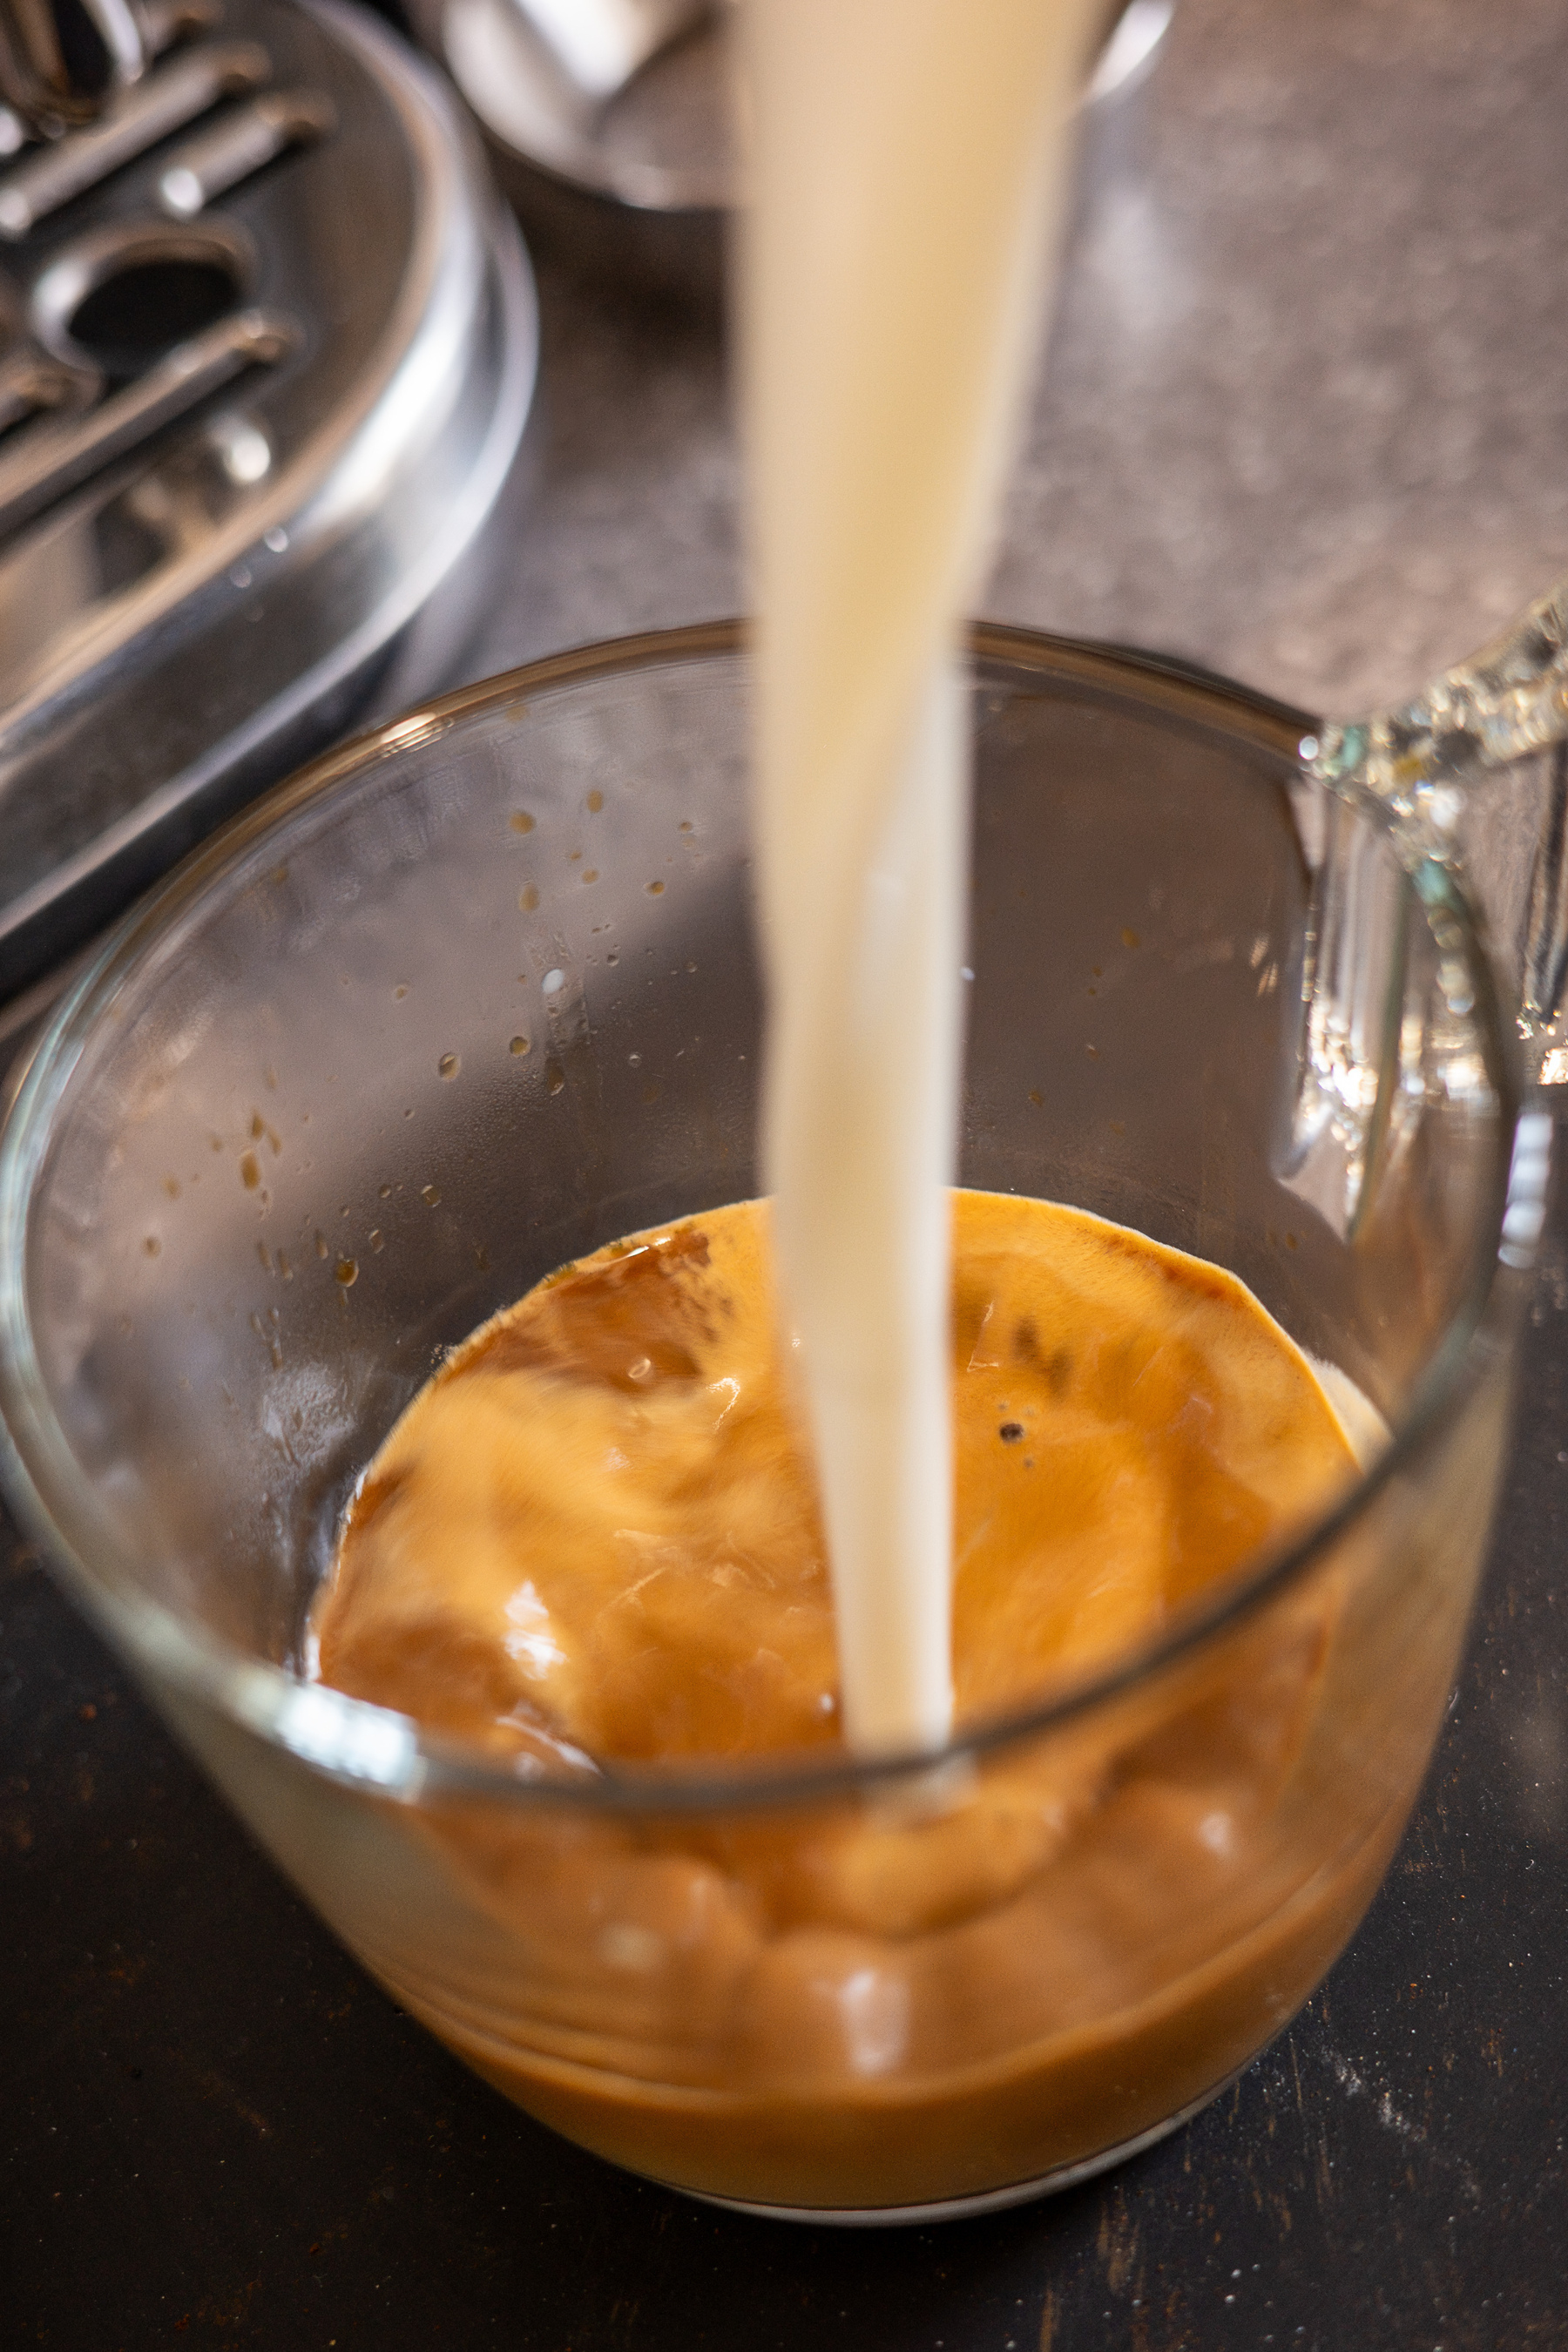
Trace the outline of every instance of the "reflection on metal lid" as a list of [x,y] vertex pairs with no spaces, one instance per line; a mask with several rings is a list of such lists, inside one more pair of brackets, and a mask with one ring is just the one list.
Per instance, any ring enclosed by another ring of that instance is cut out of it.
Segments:
[[358,9],[229,0],[205,16],[164,11],[163,57],[92,125],[18,152],[0,174],[0,999],[59,957],[231,809],[348,724],[372,688],[407,699],[440,682],[488,591],[471,551],[510,471],[531,400],[538,343],[532,283],[514,229],[496,205],[447,93],[427,68]]

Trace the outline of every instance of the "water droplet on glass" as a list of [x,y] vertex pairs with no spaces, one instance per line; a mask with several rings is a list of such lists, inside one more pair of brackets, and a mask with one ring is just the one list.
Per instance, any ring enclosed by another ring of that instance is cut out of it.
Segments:
[[519,1034],[510,1040],[509,1052],[514,1056],[525,1055],[531,1049],[531,1042],[527,1035]]
[[353,1259],[345,1257],[338,1261],[335,1269],[335,1280],[345,1288],[354,1284],[358,1275],[357,1264]]
[[421,1196],[427,1204],[432,1207],[439,1204],[441,1196],[438,1189],[433,1182],[422,1188]]
[[458,1054],[449,1052],[441,1056],[437,1064],[438,1073],[442,1079],[449,1081],[456,1078],[460,1070],[460,1058]]
[[240,1157],[239,1171],[244,1187],[248,1190],[257,1190],[260,1182],[260,1167],[255,1151],[247,1150]]
[[526,812],[520,811],[512,814],[510,819],[510,828],[519,835],[526,835],[534,829],[535,820],[531,814]]

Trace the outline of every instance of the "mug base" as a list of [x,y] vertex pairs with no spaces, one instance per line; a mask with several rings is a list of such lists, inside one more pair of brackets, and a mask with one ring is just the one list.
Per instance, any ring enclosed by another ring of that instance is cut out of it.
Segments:
[[1143,2152],[1184,2126],[1231,2087],[1247,2069],[1240,2066],[1180,2110],[1148,2129],[1084,2159],[1055,2168],[1029,2179],[968,2195],[882,2207],[818,2207],[745,2200],[663,2183],[708,2205],[758,2217],[821,2226],[874,2228],[917,2226],[995,2212],[1062,2191],[1088,2180]]

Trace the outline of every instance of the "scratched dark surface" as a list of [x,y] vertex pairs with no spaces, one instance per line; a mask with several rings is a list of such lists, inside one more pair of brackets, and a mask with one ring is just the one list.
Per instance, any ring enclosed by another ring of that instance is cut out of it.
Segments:
[[1465,2352],[1568,2344],[1563,2132],[1568,2115],[1563,1971],[1568,1933],[1568,1606],[1557,1598],[1568,1496],[1568,1217],[1561,1192],[1523,1360],[1527,1403],[1473,1643],[1428,1790],[1363,1934],[1300,2019],[1225,2099],[1179,2136],[1106,2180],[1031,2210],[939,2230],[846,2234],[728,2217],[623,2177],[526,2121],[451,2061],[372,1985],[276,1877],[8,1529],[0,1589],[0,2344],[123,2352],[156,2347],[513,2347],[563,2352],[662,2347],[773,2352],[838,2344],[859,2352],[1073,2352],[1121,2344],[1147,2352],[1281,2346],[1305,2352]]

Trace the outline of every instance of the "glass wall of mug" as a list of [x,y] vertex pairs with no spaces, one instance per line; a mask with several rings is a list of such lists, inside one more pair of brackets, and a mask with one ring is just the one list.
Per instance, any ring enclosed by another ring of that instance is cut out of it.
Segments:
[[971,1013],[962,1181],[1078,1204],[1235,1270],[1300,1343],[1352,1381],[1391,1433],[1351,1493],[1288,1551],[1252,1561],[1095,1680],[1047,1690],[1015,1721],[972,1724],[935,1763],[625,1773],[558,1788],[309,1679],[308,1614],[355,1478],[443,1351],[552,1266],[632,1229],[752,1194],[762,1009],[749,913],[744,646],[714,627],[567,656],[458,696],[321,762],[229,829],[137,917],[61,1016],[24,1081],[0,1160],[0,1288],[12,1476],[77,1590],[283,1866],[395,1997],[529,2111],[621,2163],[705,2194],[784,2210],[859,2214],[961,2208],[1071,2178],[1178,2121],[1246,2063],[1310,1992],[1368,1905],[1421,1781],[1462,1642],[1500,1461],[1523,1245],[1503,1233],[1517,1105],[1484,960],[1452,879],[1390,871],[1389,1069],[1371,1163],[1352,1170],[1330,1120],[1303,1159],[1292,1138],[1311,878],[1325,815],[1296,778],[1292,716],[1164,665],[1003,631],[978,639]]

